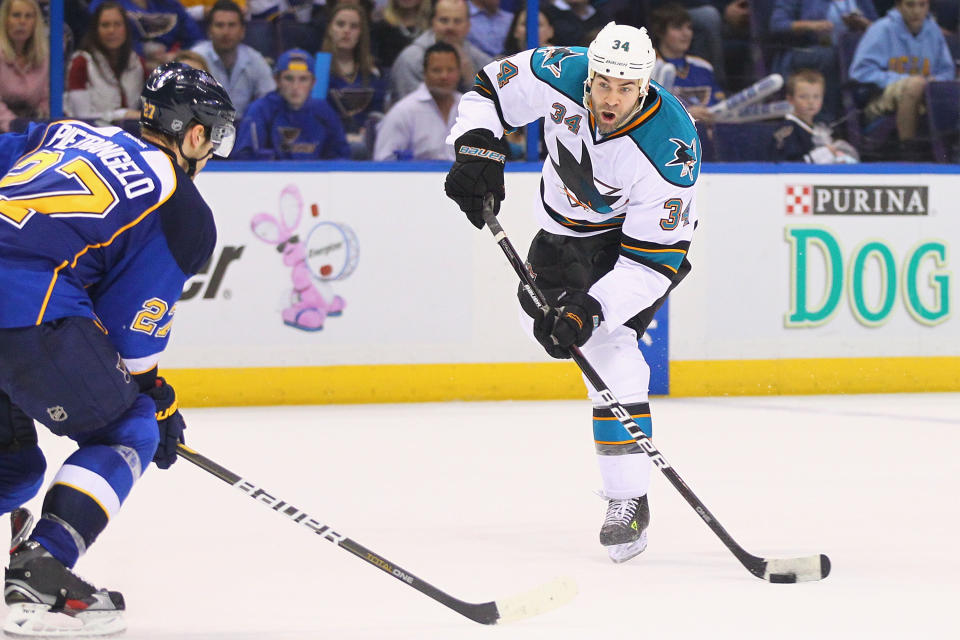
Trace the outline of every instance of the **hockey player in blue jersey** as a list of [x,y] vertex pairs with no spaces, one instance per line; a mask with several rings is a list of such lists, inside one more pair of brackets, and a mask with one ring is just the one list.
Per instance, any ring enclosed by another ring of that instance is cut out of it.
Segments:
[[[527,328],[553,358],[570,358],[569,346],[577,345],[648,436],[652,433],[648,400],[649,370],[637,342],[668,294],[691,269],[686,256],[696,223],[695,195],[701,155],[694,124],[678,100],[650,80],[656,53],[645,30],[609,23],[588,47],[547,47],[526,51],[487,65],[477,76],[474,90],[463,97],[450,139],[457,154],[444,188],[476,227],[482,228],[482,202],[485,194],[494,193],[497,211],[505,193],[503,172],[506,149],[499,139],[504,132],[544,117],[544,139],[547,152],[535,213],[541,228],[531,245],[527,261],[550,305],[546,313],[539,312],[521,289],[520,304],[532,319]],[[607,508],[599,539],[614,562],[623,562],[646,549],[650,461],[589,383],[586,388],[593,404],[593,434]]]
[[[142,140],[114,127],[97,128],[77,121],[58,121],[0,141],[0,291],[0,513],[10,512],[14,538],[3,590],[9,613],[3,630],[19,636],[104,635],[124,629],[122,594],[93,587],[72,574],[71,568],[101,533],[152,460],[161,469],[173,464],[184,427],[173,388],[158,374],[157,362],[168,341],[175,306],[186,280],[210,258],[217,237],[212,213],[191,180],[213,154],[228,156],[234,137],[234,109],[226,92],[209,74],[170,62],[153,71],[143,90],[141,112]],[[40,518],[31,532],[32,516],[20,507],[37,493],[43,481],[46,461],[38,445],[34,421],[76,442],[78,448],[66,459],[46,492]]]

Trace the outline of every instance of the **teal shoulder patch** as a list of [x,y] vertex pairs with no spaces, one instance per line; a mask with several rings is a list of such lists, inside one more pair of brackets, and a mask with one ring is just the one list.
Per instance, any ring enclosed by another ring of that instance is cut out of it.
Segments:
[[550,85],[574,101],[579,102],[583,99],[583,84],[586,79],[588,66],[587,49],[583,47],[552,47],[537,48],[531,58],[531,70],[536,77]]
[[635,128],[629,135],[665,180],[678,186],[687,187],[694,185],[699,177],[702,157],[699,138],[694,123],[679,101],[672,95],[656,83],[651,81],[652,90],[647,100],[656,97],[661,103],[650,120]]

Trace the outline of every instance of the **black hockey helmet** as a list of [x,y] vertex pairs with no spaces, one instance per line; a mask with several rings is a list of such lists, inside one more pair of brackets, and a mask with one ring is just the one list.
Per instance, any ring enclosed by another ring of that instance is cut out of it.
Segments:
[[226,158],[232,149],[235,138],[234,122],[236,111],[226,90],[207,72],[176,62],[169,62],[161,65],[149,75],[141,95],[141,126],[172,137],[181,145],[186,128],[194,121],[209,129],[209,137],[213,145],[213,153]]

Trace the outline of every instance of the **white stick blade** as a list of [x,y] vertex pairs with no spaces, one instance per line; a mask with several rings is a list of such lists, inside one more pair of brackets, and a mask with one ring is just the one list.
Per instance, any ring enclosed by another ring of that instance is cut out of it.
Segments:
[[499,615],[497,624],[507,623],[541,614],[561,606],[571,601],[577,593],[577,587],[575,581],[570,578],[558,578],[550,582],[525,593],[495,602]]
[[805,557],[785,559],[767,559],[765,568],[764,579],[776,583],[789,583],[821,580],[829,575],[831,565],[829,559],[826,555],[821,554]]

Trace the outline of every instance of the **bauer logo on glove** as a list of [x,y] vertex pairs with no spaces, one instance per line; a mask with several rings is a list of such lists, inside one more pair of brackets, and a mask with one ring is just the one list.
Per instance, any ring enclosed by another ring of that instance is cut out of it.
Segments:
[[494,198],[494,214],[499,212],[501,201],[505,198],[504,171],[507,150],[505,144],[494,136],[492,132],[486,129],[473,129],[458,137],[453,147],[457,150],[455,161],[445,180],[445,191],[447,196],[456,202],[472,224],[479,229],[483,228],[483,199],[489,192]]
[[487,159],[501,163],[505,163],[506,158],[505,154],[497,152],[492,150],[464,145],[460,145],[457,153],[469,156],[475,156],[479,158]]

